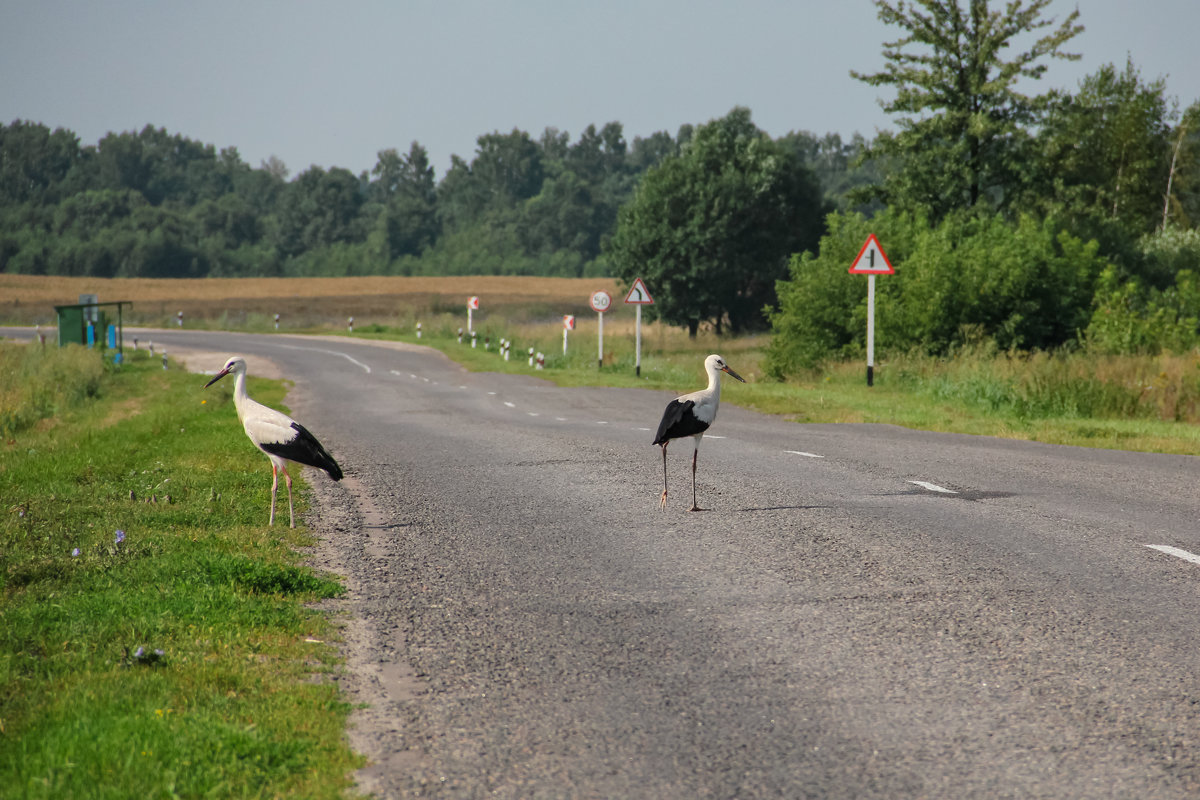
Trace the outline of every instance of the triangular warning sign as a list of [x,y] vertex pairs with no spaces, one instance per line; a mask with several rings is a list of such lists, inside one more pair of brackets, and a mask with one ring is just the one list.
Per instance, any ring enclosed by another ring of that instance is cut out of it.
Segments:
[[849,270],[849,274],[894,274],[894,270],[881,247],[875,235],[871,233]]
[[653,304],[654,302],[649,293],[642,279],[638,276],[635,280],[627,296],[624,301],[627,304]]

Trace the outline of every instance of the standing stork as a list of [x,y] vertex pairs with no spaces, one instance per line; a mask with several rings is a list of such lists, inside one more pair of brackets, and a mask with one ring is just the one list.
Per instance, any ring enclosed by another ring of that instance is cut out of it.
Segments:
[[692,463],[693,505],[689,511],[701,511],[696,500],[696,472],[699,443],[704,433],[715,420],[720,400],[720,373],[724,372],[741,382],[746,381],[728,366],[719,355],[711,354],[704,361],[708,378],[707,388],[678,397],[667,405],[653,443],[661,446],[663,455],[664,487],[660,501],[660,509],[665,510],[667,498],[667,446],[671,440],[692,436],[695,442]]
[[248,439],[270,459],[273,474],[270,519],[269,524],[274,525],[279,470],[283,472],[288,492],[290,527],[295,528],[292,495],[292,479],[287,469],[287,461],[323,469],[335,482],[344,477],[341,468],[311,433],[301,425],[286,415],[251,399],[246,388],[246,362],[241,356],[233,356],[228,359],[223,368],[203,388],[208,387],[230,373],[235,374],[234,401],[236,410]]

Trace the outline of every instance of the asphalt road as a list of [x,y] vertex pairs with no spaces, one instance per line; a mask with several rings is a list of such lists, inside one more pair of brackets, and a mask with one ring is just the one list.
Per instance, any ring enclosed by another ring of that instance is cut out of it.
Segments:
[[326,561],[347,575],[354,593],[352,635],[365,650],[350,661],[371,673],[380,712],[367,725],[378,764],[367,780],[382,796],[645,798],[1081,798],[1194,798],[1200,795],[1200,693],[1196,628],[1200,606],[1200,544],[1200,460],[920,432],[878,425],[798,425],[735,408],[740,385],[727,382],[720,417],[700,450],[699,491],[704,513],[690,513],[690,447],[681,441],[670,450],[672,496],[662,514],[660,450],[649,445],[668,393],[609,389],[560,389],[533,377],[467,373],[433,351],[294,337],[163,331],[152,338],[169,349],[186,346],[227,354],[271,360],[294,382],[291,411],[324,442],[348,473],[342,485],[311,474],[321,506],[312,523],[327,537]]

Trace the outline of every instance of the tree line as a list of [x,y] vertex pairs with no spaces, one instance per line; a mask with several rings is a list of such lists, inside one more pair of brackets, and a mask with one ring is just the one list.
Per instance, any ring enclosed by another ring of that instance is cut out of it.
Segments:
[[[620,122],[588,127],[576,138],[554,128],[481,135],[471,161],[456,156],[439,180],[422,145],[383,150],[369,172],[312,167],[293,178],[276,158],[252,169],[233,148],[220,150],[156,128],[107,135],[96,146],[81,146],[74,133],[20,120],[0,130],[0,271],[47,274],[172,277],[213,275],[488,274],[643,277],[656,291],[651,314],[692,331],[773,330],[767,368],[780,377],[863,350],[865,291],[846,269],[869,232],[877,233],[898,273],[879,282],[882,345],[941,353],[980,339],[1011,350],[1084,346],[1103,352],[1144,352],[1200,346],[1200,101],[1181,108],[1160,79],[1145,80],[1133,63],[1104,65],[1072,90],[1028,94],[1054,59],[1074,59],[1068,43],[1082,31],[1077,9],[1060,20],[1046,16],[1051,0],[954,0],[875,1],[879,17],[902,34],[884,45],[885,69],[852,77],[892,93],[884,103],[896,126],[869,139],[795,132],[774,139],[756,127],[749,109],[735,108],[721,118],[627,142]],[[1010,53],[1013,40],[1033,43]]]
[[[149,125],[137,132],[110,133],[94,145],[82,145],[73,132],[19,119],[0,129],[0,271],[31,274],[137,277],[525,274],[571,277],[612,274],[604,250],[615,229],[618,211],[646,172],[679,155],[695,133],[692,125],[627,142],[620,122],[589,126],[574,140],[565,132],[547,127],[537,139],[520,130],[480,135],[471,161],[453,155],[450,169],[438,180],[425,148],[415,141],[406,152],[382,149],[373,168],[356,176],[345,168],[314,166],[289,179],[288,167],[274,157],[253,168],[244,162],[235,147],[221,149]],[[839,173],[829,184],[839,192],[851,157],[866,144],[860,139],[844,144],[839,137],[789,134],[788,145],[828,173]]]

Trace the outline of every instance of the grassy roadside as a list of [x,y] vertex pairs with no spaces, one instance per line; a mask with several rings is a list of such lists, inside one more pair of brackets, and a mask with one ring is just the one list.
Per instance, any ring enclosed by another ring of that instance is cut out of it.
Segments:
[[[0,444],[0,776],[4,797],[56,798],[345,796],[349,772],[359,764],[343,739],[348,708],[327,676],[338,667],[330,622],[305,603],[341,593],[339,584],[300,565],[295,548],[312,542],[305,532],[266,526],[269,480],[264,459],[243,439],[227,388],[202,391],[199,377],[136,357],[118,371],[109,368],[81,395],[53,396],[54,385],[78,379],[55,358],[91,359],[81,348],[47,348],[42,368],[12,353],[33,348],[0,344],[0,383],[11,387],[14,370],[51,415],[10,425]],[[278,407],[285,389],[280,383],[258,380],[254,395]]]
[[[1200,454],[1200,366],[1200,354],[1095,358],[1086,354],[1016,356],[1002,352],[966,351],[948,360],[910,355],[881,362],[876,368],[874,386],[866,387],[864,363],[844,363],[783,383],[764,378],[761,357],[769,337],[723,338],[703,333],[693,342],[683,332],[652,325],[644,337],[641,377],[635,377],[633,335],[626,329],[605,337],[605,364],[598,366],[595,324],[572,333],[567,356],[562,355],[561,332],[550,325],[499,325],[487,330],[492,349],[484,351],[482,327],[474,349],[445,326],[429,326],[419,341],[413,331],[378,326],[354,331],[358,337],[395,339],[435,347],[470,370],[533,374],[562,386],[597,385],[687,391],[703,386],[702,358],[718,351],[749,383],[726,382],[723,401],[805,423],[880,423],[932,431],[992,436],[1056,444],[1175,454]],[[528,366],[528,347],[546,353],[546,369],[533,373]],[[511,337],[516,344],[507,363],[497,353],[499,339]]]

